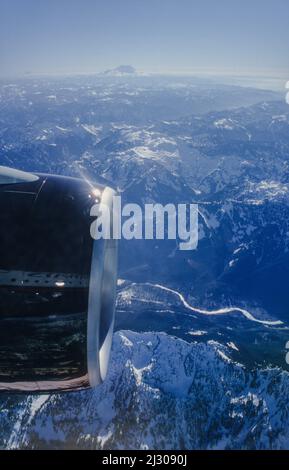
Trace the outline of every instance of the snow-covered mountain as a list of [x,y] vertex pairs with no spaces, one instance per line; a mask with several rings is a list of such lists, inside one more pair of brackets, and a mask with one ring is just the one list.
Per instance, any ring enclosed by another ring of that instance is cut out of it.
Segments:
[[133,66],[129,65],[121,65],[112,69],[108,69],[103,72],[104,75],[114,77],[125,77],[130,76],[137,75],[137,71],[136,70]]
[[1,397],[0,432],[3,447],[84,447],[215,448],[288,448],[288,392],[288,366],[285,361],[285,345],[288,340],[289,186],[289,108],[276,92],[233,86],[218,85],[209,80],[177,77],[143,77],[120,69],[121,76],[105,75],[60,79],[27,80],[0,83],[0,164],[26,170],[104,179],[119,189],[124,202],[199,203],[199,242],[197,251],[181,252],[174,240],[149,240],[121,241],[116,328],[137,331],[116,333],[109,377],[99,389],[78,394],[46,397]]
[[[2,164],[29,170],[65,174],[95,178],[101,177],[120,190],[124,202],[199,203],[199,238],[198,251],[181,253],[174,241],[122,241],[120,249],[120,276],[131,281],[160,283],[194,297],[198,306],[217,309],[236,304],[250,311],[258,309],[264,312],[264,317],[286,320],[289,304],[286,272],[289,259],[289,172],[288,168],[289,142],[289,113],[287,103],[277,100],[277,93],[240,87],[221,86],[192,79],[157,77],[133,77],[124,79],[94,77],[45,82],[37,80],[3,84],[0,88],[0,158]],[[220,102],[227,109],[219,111]]]
[[84,77],[49,81],[33,80],[3,83],[0,87],[0,160],[2,164],[28,170],[83,176],[93,179],[101,176],[120,190],[124,202],[199,203],[199,246],[195,252],[180,253],[174,241],[139,241],[123,242],[120,251],[120,277],[139,282],[150,281],[163,283],[197,297],[198,303],[220,309],[224,304],[243,303],[249,309],[255,306],[265,309],[269,316],[286,318],[289,306],[286,277],[289,254],[289,159],[289,113],[287,103],[277,100],[278,94],[268,91],[221,85],[190,78],[144,77],[116,78]]
[[12,397],[1,398],[0,440],[2,448],[30,448],[149,449],[281,449],[288,448],[289,440],[288,426],[289,374],[277,368],[249,372],[240,364],[231,359],[232,344],[227,347],[213,341],[206,344],[189,343],[162,333],[146,333],[140,334],[128,331],[115,333],[109,374],[104,384],[96,389],[82,392],[47,396]]

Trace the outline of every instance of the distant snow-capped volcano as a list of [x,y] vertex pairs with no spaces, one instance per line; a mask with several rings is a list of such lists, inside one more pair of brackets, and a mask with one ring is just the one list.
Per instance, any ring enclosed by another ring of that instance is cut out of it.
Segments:
[[136,70],[133,66],[129,65],[121,65],[117,67],[112,69],[105,70],[103,73],[105,75],[117,77],[118,76],[128,76],[137,75],[137,71]]

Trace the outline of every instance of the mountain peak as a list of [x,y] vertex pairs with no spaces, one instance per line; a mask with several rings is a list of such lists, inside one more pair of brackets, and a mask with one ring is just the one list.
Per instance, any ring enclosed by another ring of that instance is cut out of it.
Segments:
[[112,69],[105,70],[103,73],[104,75],[115,76],[121,76],[136,75],[137,73],[136,69],[133,66],[129,65],[121,65]]

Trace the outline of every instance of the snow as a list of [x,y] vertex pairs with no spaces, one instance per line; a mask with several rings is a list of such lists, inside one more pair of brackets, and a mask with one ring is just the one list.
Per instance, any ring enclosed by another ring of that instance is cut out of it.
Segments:
[[[1,426],[1,447],[5,449],[20,448],[62,448],[65,444],[68,448],[113,449],[179,449],[182,441],[182,448],[191,449],[226,449],[289,448],[289,419],[285,409],[289,399],[289,374],[276,368],[250,372],[230,358],[230,348],[213,341],[206,343],[190,343],[170,336],[164,333],[121,331],[114,334],[112,351],[108,375],[104,383],[97,388],[75,393],[62,394],[19,396],[12,400],[2,395],[0,422]],[[6,409],[9,402],[9,415]]]
[[84,130],[90,134],[98,137],[99,136],[99,132],[103,129],[102,128],[100,125],[99,127],[97,126],[85,124],[83,124],[81,125]]
[[198,330],[191,330],[193,331],[189,331],[188,334],[194,336],[202,336],[208,333],[206,331]]
[[215,127],[224,129],[228,130],[232,130],[234,129],[234,125],[231,119],[227,119],[223,118],[225,119],[220,119],[215,121],[214,124]]
[[232,342],[228,342],[227,345],[229,347],[232,349],[237,350],[235,351],[239,351],[238,347],[236,346],[234,342],[230,341]]
[[232,259],[234,260],[230,260],[229,263],[229,267],[231,268],[235,265],[237,264],[238,260],[239,259]]
[[69,129],[62,127],[57,125],[56,127],[55,125],[56,129],[57,129],[63,132],[69,132]]

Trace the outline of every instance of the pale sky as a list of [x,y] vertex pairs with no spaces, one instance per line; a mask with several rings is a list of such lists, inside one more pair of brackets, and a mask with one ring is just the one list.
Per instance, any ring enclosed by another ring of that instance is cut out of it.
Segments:
[[145,72],[162,72],[181,73],[204,72],[222,74],[244,74],[281,75],[289,77],[289,0],[102,0],[0,0],[0,76],[22,75],[26,73],[45,74],[95,73],[122,64],[130,64]]

